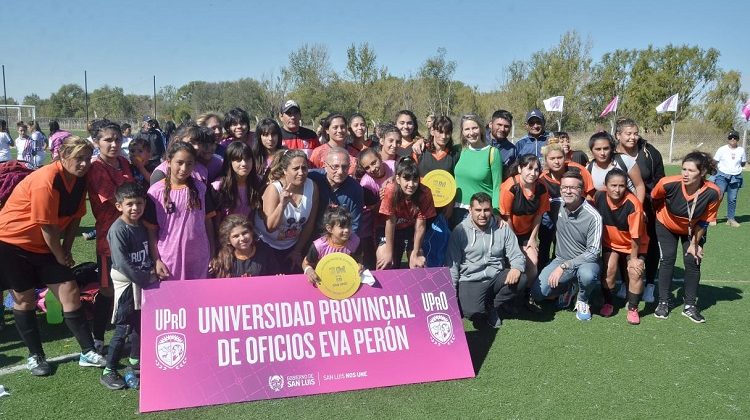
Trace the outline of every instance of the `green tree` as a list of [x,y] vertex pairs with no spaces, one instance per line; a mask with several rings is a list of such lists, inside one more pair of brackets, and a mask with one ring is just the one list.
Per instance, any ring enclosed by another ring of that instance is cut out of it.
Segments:
[[745,100],[747,95],[740,91],[741,87],[741,74],[737,71],[731,71],[725,72],[721,71],[713,88],[705,95],[705,118],[712,123],[718,128],[724,130],[730,129],[734,126],[738,119],[738,108]]
[[57,92],[53,93],[50,97],[50,113],[49,117],[57,118],[58,117],[81,117],[85,116],[84,90],[78,84],[65,84],[59,88]]
[[133,106],[128,100],[121,87],[112,87],[106,85],[93,91],[89,97],[90,103],[90,110],[96,118],[100,118],[119,119],[125,117],[129,117],[133,115]]
[[447,51],[444,47],[439,47],[436,55],[428,58],[419,69],[418,76],[423,86],[427,93],[426,98],[427,100],[428,112],[446,115],[450,115],[455,97],[455,92],[452,80],[457,65],[455,61],[446,59]]
[[360,111],[365,105],[365,101],[372,93],[372,86],[378,80],[386,76],[388,70],[384,67],[378,68],[376,62],[377,55],[367,42],[365,42],[356,47],[353,43],[347,50],[347,62],[346,75],[354,84],[354,89],[356,97],[356,103],[355,110]]

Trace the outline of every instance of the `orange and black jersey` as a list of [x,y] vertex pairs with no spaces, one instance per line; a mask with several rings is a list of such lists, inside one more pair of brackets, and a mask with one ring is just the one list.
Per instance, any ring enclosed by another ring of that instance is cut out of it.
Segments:
[[639,254],[645,254],[648,247],[649,238],[646,231],[642,205],[634,194],[628,191],[622,201],[617,205],[612,202],[605,191],[597,191],[594,195],[594,206],[601,215],[604,228],[603,237],[603,247],[609,248],[617,252],[630,254],[632,250],[632,239],[639,239]]
[[548,193],[543,183],[538,180],[534,185],[533,191],[526,190],[519,184],[520,176],[517,176],[506,179],[501,185],[500,192],[500,214],[507,217],[512,229],[516,235],[525,235],[530,233],[533,229],[534,219],[538,216],[540,216],[550,209],[550,202]]
[[[545,170],[540,177],[540,181],[545,185],[550,199],[550,208],[547,215],[551,218],[553,223],[557,222],[557,218],[562,202],[560,190],[560,180],[553,178],[548,171]],[[584,184],[582,194],[584,196],[588,196],[593,194],[595,190],[592,178],[587,169],[583,166],[574,162],[566,162],[565,167],[565,171],[572,170],[578,170],[582,176]]]
[[715,222],[722,197],[719,188],[713,182],[707,181],[692,195],[687,194],[680,175],[662,177],[651,192],[657,220],[663,224],[666,228],[675,234],[686,236],[689,232],[689,227],[693,228],[699,222]]
[[60,162],[56,161],[37,170],[30,174],[17,185],[0,213],[0,241],[14,245],[29,252],[40,253],[47,253],[51,252],[43,236],[41,225],[54,225],[63,231],[75,219],[80,219],[86,212],[85,196],[86,192],[86,179],[75,177],[66,180],[66,173]]

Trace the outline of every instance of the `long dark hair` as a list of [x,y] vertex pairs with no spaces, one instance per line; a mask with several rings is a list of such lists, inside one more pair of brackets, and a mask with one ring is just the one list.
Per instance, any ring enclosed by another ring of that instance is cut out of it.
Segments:
[[[168,163],[165,181],[165,188],[163,194],[163,204],[168,214],[174,212],[174,202],[172,202],[170,197],[171,185],[171,161],[175,154],[181,151],[187,151],[194,159],[197,159],[196,151],[190,143],[180,141],[176,141],[171,144],[166,153]],[[201,209],[202,205],[198,190],[196,186],[194,177],[190,173],[186,180],[189,192],[188,210]]]
[[274,152],[283,148],[282,144],[282,133],[279,125],[275,120],[268,118],[260,120],[256,127],[256,140],[253,147],[253,153],[255,157],[255,162],[254,170],[259,174],[259,178],[266,182],[271,167],[265,168],[268,157],[272,155],[263,145],[261,139],[261,135],[267,135],[276,136],[277,140],[276,146]]
[[[416,161],[412,158],[407,156],[399,159],[396,168],[393,180],[395,184],[395,192],[392,204],[391,212],[395,213],[400,202],[407,199],[406,194],[401,189],[400,185],[397,181],[397,177],[399,177],[407,180],[420,179],[420,173]],[[415,191],[408,199],[410,200],[413,207],[417,207],[419,202],[420,196],[423,191],[419,183]]]
[[233,229],[237,227],[242,227],[246,228],[250,231],[254,238],[253,242],[256,243],[253,225],[244,215],[233,214],[224,218],[219,228],[218,236],[219,242],[219,249],[216,256],[212,261],[210,265],[213,274],[215,278],[225,278],[233,276],[232,270],[234,261],[236,258],[234,254],[235,249],[230,243],[230,236]]
[[238,204],[240,195],[239,190],[239,180],[236,174],[232,168],[232,162],[243,160],[248,160],[253,166],[248,175],[245,184],[245,190],[248,200],[248,204],[251,209],[256,209],[259,205],[260,199],[258,191],[260,190],[260,183],[257,175],[255,163],[251,147],[241,141],[236,140],[229,144],[226,149],[222,169],[222,175],[220,179],[220,187],[218,192],[217,207],[223,209],[234,210]]
[[716,174],[717,170],[717,164],[710,155],[704,152],[697,151],[693,151],[685,156],[682,161],[683,164],[687,162],[693,162],[696,166],[699,172],[705,172],[704,176],[708,175],[712,175]]
[[[449,135],[447,144],[446,145],[446,150],[450,151],[453,147],[454,143],[452,138],[453,126],[452,120],[448,117],[443,115],[440,115],[434,119],[432,126],[432,130],[438,131]],[[426,145],[427,149],[431,152],[435,151],[434,139],[432,134],[430,131]]]

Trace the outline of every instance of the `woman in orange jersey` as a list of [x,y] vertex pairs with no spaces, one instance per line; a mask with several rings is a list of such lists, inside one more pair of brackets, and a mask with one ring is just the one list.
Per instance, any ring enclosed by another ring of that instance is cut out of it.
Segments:
[[601,285],[605,302],[600,311],[600,316],[609,317],[614,313],[613,298],[616,276],[619,267],[623,280],[627,281],[628,286],[627,301],[627,322],[635,326],[640,323],[638,306],[643,289],[642,279],[645,268],[645,257],[649,239],[646,233],[642,205],[635,195],[627,190],[627,173],[616,168],[609,171],[605,178],[606,191],[597,191],[594,196],[594,206],[601,214],[604,228],[602,252],[607,271]]
[[715,221],[721,200],[720,189],[713,183],[704,178],[716,172],[716,164],[708,154],[696,151],[690,153],[683,159],[681,175],[663,177],[656,185],[651,194],[656,214],[656,233],[661,253],[659,272],[659,302],[654,314],[657,318],[666,319],[669,315],[670,290],[677,252],[678,241],[682,243],[684,267],[684,307],[682,314],[697,323],[705,323],[705,318],[701,315],[696,306],[698,284],[700,280],[700,264],[704,254],[703,246],[706,228],[710,222]]
[[[548,193],[543,183],[539,179],[541,171],[541,163],[535,154],[525,154],[518,158],[511,168],[509,177],[502,184],[500,190],[500,215],[509,223],[512,230],[517,236],[519,245],[526,258],[526,267],[525,273],[528,279],[536,279],[538,272],[538,235],[543,214],[550,209],[550,202]],[[529,299],[530,304],[534,301]]]
[[71,268],[74,264],[71,252],[74,238],[78,235],[79,221],[86,211],[86,183],[85,176],[91,165],[93,146],[86,140],[71,135],[65,139],[58,150],[58,159],[28,175],[15,188],[0,213],[0,290],[12,289],[15,300],[13,311],[16,327],[29,352],[27,367],[34,376],[45,376],[51,372],[50,365],[46,362],[36,317],[36,302],[34,290],[45,283],[61,304],[65,321],[81,347],[79,366],[105,367],[107,361],[94,351],[94,341],[81,305],[78,288]]
[[581,173],[584,183],[583,195],[588,196],[595,192],[590,173],[581,165],[577,163],[566,161],[564,150],[561,144],[549,144],[541,149],[545,163],[545,169],[542,173],[540,179],[546,187],[550,201],[550,209],[543,215],[539,233],[539,267],[545,267],[554,256],[550,257],[550,252],[555,239],[555,228],[562,201],[560,191],[560,180],[563,174],[569,170],[575,169]]

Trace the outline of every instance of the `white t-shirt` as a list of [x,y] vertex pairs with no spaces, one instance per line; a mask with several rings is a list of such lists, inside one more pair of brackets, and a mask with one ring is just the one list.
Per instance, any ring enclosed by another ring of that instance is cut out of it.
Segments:
[[747,162],[747,157],[746,152],[742,147],[730,148],[729,145],[724,145],[719,148],[715,154],[713,159],[718,162],[718,170],[723,173],[729,175],[739,175],[742,171],[742,165],[740,164]]
[[14,144],[12,139],[7,132],[0,132],[0,161],[6,161],[11,159],[11,152],[10,148]]

